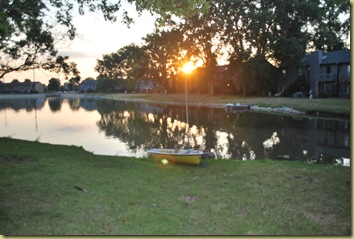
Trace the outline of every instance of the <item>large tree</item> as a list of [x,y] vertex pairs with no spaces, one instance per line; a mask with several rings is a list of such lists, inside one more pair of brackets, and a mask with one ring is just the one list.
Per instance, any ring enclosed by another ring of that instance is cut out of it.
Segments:
[[[210,24],[218,31],[213,39],[228,50],[230,64],[229,75],[233,76],[233,81],[242,88],[245,95],[253,84],[252,80],[261,78],[254,76],[263,74],[260,72],[268,68],[269,63],[260,59],[265,59],[276,65],[285,64],[296,66],[300,64],[307,50],[315,49],[328,50],[337,49],[342,46],[345,39],[341,36],[349,36],[349,14],[350,6],[348,1],[336,0],[302,0],[296,1],[274,0],[212,0],[210,10],[203,17],[209,23],[204,23],[204,36],[208,36],[207,31]],[[263,65],[257,67],[253,67],[250,61],[257,62]],[[189,35],[193,40],[197,39],[193,35]],[[204,44],[210,41],[205,39]]]
[[97,62],[95,69],[100,75],[101,76],[112,80],[116,79],[120,79],[124,78],[125,73],[124,68],[124,62],[125,58],[124,53],[122,49],[121,49],[116,52],[108,54],[104,54],[102,58],[102,60],[98,59]]
[[[115,22],[117,18],[115,13],[119,11],[123,12],[123,23],[130,25],[133,21],[128,12],[124,8],[122,1],[111,2],[107,0],[15,0],[0,0],[0,78],[6,74],[15,71],[20,71],[38,68],[43,68],[50,70],[54,63],[57,63],[57,52],[55,46],[55,41],[57,38],[53,30],[54,26],[59,26],[64,28],[62,37],[68,37],[71,41],[76,35],[76,30],[73,24],[73,15],[77,12],[82,15],[86,12],[101,12],[106,20]],[[171,15],[182,16],[190,16],[194,14],[204,12],[208,7],[208,0],[173,0],[169,1],[159,0],[152,1],[140,0],[127,0],[127,3],[135,4],[138,12],[148,10],[161,16],[162,22],[169,19]],[[63,59],[68,60],[64,55]]]
[[[1,14],[0,12],[0,78],[9,73],[15,71],[23,71],[38,68],[42,68],[48,70],[62,70],[67,66],[73,64],[67,62],[68,58],[61,56],[57,56],[57,52],[54,45],[55,39],[51,30],[53,26],[49,24],[46,12],[48,9],[46,2],[38,0],[30,0],[16,1],[2,0],[0,3]],[[64,71],[66,75],[69,73]],[[69,29],[69,35],[71,36],[70,31]],[[58,13],[58,18],[60,18]]]
[[215,71],[217,64],[217,58],[220,52],[222,45],[218,43],[220,39],[220,30],[216,21],[218,13],[219,14],[217,6],[213,3],[206,14],[197,14],[191,17],[185,19],[176,25],[171,25],[175,28],[184,33],[184,41],[183,48],[187,51],[186,58],[191,59],[196,61],[201,60],[205,68],[203,76],[198,81],[204,80],[204,82],[199,82],[200,85],[208,88],[210,93],[213,94],[214,90],[213,83],[213,74]]
[[[95,71],[99,72],[100,86],[100,90],[101,88],[105,91],[111,91],[118,87],[119,83],[124,83],[128,88],[132,88],[135,81],[143,78],[147,75],[148,63],[148,59],[144,51],[144,48],[138,46],[134,44],[131,44],[121,48],[116,52],[111,53],[103,55],[102,59],[97,59],[97,63],[95,67]],[[111,81],[113,82],[106,82]]]
[[58,91],[60,88],[60,80],[56,78],[51,78],[49,81],[48,88],[47,86],[48,91]]
[[144,39],[145,52],[148,57],[149,65],[147,69],[147,78],[159,83],[163,85],[165,89],[169,89],[169,81],[180,71],[181,67],[181,63],[183,60],[183,33],[178,30],[156,30],[155,32],[147,35]]

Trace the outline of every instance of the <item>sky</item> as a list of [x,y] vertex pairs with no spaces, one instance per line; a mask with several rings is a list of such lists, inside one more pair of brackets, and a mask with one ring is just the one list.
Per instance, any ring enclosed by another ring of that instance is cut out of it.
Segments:
[[[131,5],[125,5],[124,9],[127,9],[130,16],[134,18],[135,23],[128,27],[121,22],[121,17],[119,16],[116,22],[112,23],[104,20],[103,16],[99,13],[91,13],[87,12],[83,17],[78,14],[74,17],[74,24],[77,30],[79,36],[70,42],[61,42],[56,45],[58,48],[58,55],[65,55],[69,56],[69,60],[76,63],[82,80],[88,77],[96,78],[98,73],[94,71],[97,59],[102,59],[102,54],[109,54],[116,51],[121,48],[132,43],[139,44],[146,35],[153,32],[154,28],[155,18],[149,12],[145,12],[139,17],[135,10],[135,6]],[[26,79],[35,80],[47,85],[49,81],[52,77],[61,79],[61,85],[66,82],[63,75],[49,72],[39,69],[34,71],[16,72],[5,75],[4,82],[8,83],[17,78],[21,83]]]

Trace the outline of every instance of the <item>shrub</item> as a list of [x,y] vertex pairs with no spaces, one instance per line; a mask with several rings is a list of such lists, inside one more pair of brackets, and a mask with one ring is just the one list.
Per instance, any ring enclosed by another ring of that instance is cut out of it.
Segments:
[[306,94],[307,96],[307,86],[306,77],[304,76],[299,76],[297,80],[286,85],[282,94],[282,96],[287,97],[292,97],[293,93],[298,92],[303,92],[305,96]]

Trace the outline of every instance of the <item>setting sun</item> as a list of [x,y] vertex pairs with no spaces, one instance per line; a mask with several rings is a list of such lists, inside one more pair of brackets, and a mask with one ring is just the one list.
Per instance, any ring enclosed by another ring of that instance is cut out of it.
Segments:
[[185,72],[187,74],[191,72],[195,69],[195,64],[194,66],[193,62],[188,62],[186,63],[185,63],[182,69],[184,73]]

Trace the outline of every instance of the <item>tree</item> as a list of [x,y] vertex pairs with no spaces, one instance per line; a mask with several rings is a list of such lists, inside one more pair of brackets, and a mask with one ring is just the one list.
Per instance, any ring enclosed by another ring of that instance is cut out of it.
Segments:
[[183,35],[180,31],[176,30],[169,31],[157,30],[153,33],[149,34],[143,39],[145,43],[141,47],[134,44],[131,44],[120,49],[116,52],[104,55],[102,60],[97,60],[97,64],[95,70],[100,74],[100,78],[113,80],[122,79],[127,80],[127,87],[131,88],[135,80],[152,80],[156,83],[163,85],[165,89],[169,89],[169,79],[172,79],[181,68],[182,51]]
[[[199,25],[200,29],[196,28],[191,21],[195,16],[186,20],[186,28],[193,27],[202,35],[197,39],[194,34],[187,35],[195,45],[206,45],[205,49],[211,50],[212,45],[207,42],[218,42],[223,48],[228,50],[228,58],[230,62],[229,73],[243,90],[244,95],[252,86],[256,75],[261,76],[262,67],[253,67],[250,61],[257,62],[261,56],[277,65],[284,64],[296,66],[301,64],[301,60],[308,49],[321,49],[325,50],[336,49],[344,45],[341,36],[348,35],[349,17],[343,21],[338,20],[340,15],[349,15],[350,6],[347,0],[321,0],[316,1],[308,0],[296,1],[274,0],[241,0],[225,1],[213,0],[208,12],[200,17],[205,20]],[[217,30],[210,41],[210,28]],[[268,65],[262,60],[264,67]]]
[[253,83],[258,94],[259,95],[265,95],[270,91],[275,91],[276,89],[276,82],[274,81],[275,77],[275,66],[274,66],[268,62],[264,54],[257,54],[249,60],[249,65],[250,69],[257,69],[255,70],[251,70],[249,75],[250,79]]
[[124,56],[121,50],[116,51],[118,52],[103,55],[102,60],[97,59],[97,63],[95,69],[100,75],[101,76],[112,80],[116,79],[121,78],[124,76],[123,66]]
[[60,85],[60,80],[56,78],[51,78],[49,81],[48,88],[47,86],[48,91],[59,91],[60,87],[61,83]]
[[130,44],[130,45],[123,47],[120,51],[124,58],[121,65],[121,71],[123,72],[124,76],[127,81],[127,86],[129,89],[133,89],[137,81],[145,80],[148,79],[149,57],[146,52],[146,46],[139,46],[134,44]]
[[[24,0],[20,1],[0,0],[0,7],[1,11],[0,16],[0,78],[9,73],[15,71],[21,71],[38,68],[52,69],[55,65],[57,54],[55,47],[55,40],[57,40],[53,31],[54,26],[58,26],[65,29],[62,38],[74,39],[76,35],[76,30],[72,20],[76,10],[83,16],[86,11],[93,12],[101,12],[106,20],[111,21],[116,21],[116,17],[115,13],[123,8],[120,0],[115,3],[111,3],[107,0],[100,0],[96,1],[88,0]],[[141,13],[145,10],[149,10],[153,13],[161,14],[162,21],[169,19],[171,15],[184,16],[188,16],[205,11],[208,7],[208,0],[173,0],[168,2],[161,0],[152,1],[138,0],[128,0],[129,3],[135,3],[137,11]],[[133,21],[129,16],[127,11],[123,9],[123,22],[129,26]],[[61,58],[67,61],[67,56]]]
[[115,87],[114,81],[109,79],[102,76],[98,76],[97,79],[98,81],[97,88],[96,88],[98,92],[105,92],[109,93],[113,92],[113,91]]
[[200,84],[208,87],[210,91],[209,93],[214,94],[213,79],[213,71],[214,73],[216,68],[217,62],[217,56],[218,56],[223,45],[215,43],[219,40],[220,27],[219,29],[216,21],[218,13],[217,4],[212,4],[207,12],[203,15],[197,14],[185,19],[173,27],[184,33],[183,36],[184,36],[182,48],[187,52],[185,58],[190,59],[198,60],[202,60],[205,67],[204,71],[203,78],[206,82],[199,82]]
[[70,87],[72,91],[75,91],[76,89],[76,87],[79,83],[81,78],[79,76],[77,77],[71,77],[69,80],[69,89]]
[[[248,57],[253,54],[262,54],[273,61],[279,64],[285,63],[297,65],[305,54],[307,49],[312,48],[328,50],[326,45],[334,46],[339,44],[346,39],[341,39],[342,34],[348,36],[349,30],[348,26],[349,22],[349,18],[341,22],[339,14],[349,14],[350,6],[347,1],[337,0],[331,0],[315,1],[309,0],[297,1],[271,0],[258,1],[256,0],[236,1],[224,1],[218,4],[220,11],[224,14],[219,14],[219,28],[225,35],[223,43],[232,49],[231,54],[237,57]],[[321,42],[320,39],[327,39]]]
[[320,50],[329,51],[334,50],[343,49],[345,45],[344,40],[349,37],[350,27],[350,6],[349,1],[343,0],[322,0],[318,10],[319,11],[317,23],[313,25],[312,35],[313,35],[309,46]]
[[129,45],[124,47],[113,53],[103,55],[103,59],[101,60],[97,59],[97,64],[95,69],[99,74],[99,82],[98,89],[99,91],[112,92],[118,90],[124,90],[131,89],[134,84],[133,83],[135,79],[141,79],[146,72],[146,59],[143,48],[140,47],[134,44]]
[[[60,63],[58,62],[59,56],[56,58],[57,53],[54,47],[54,39],[53,34],[51,31],[52,26],[46,21],[45,12],[47,8],[46,1],[36,0],[12,1],[4,0],[0,2],[0,7],[2,11],[0,14],[0,77],[1,78],[8,73],[15,71],[24,71],[37,68],[42,68],[50,70],[54,67],[59,68]],[[65,61],[68,57],[61,57]]]
[[178,30],[155,30],[155,33],[149,34],[143,39],[145,44],[145,54],[148,58],[149,65],[148,65],[146,77],[154,81],[154,82],[162,84],[165,89],[169,89],[169,79],[171,79],[177,74],[181,67],[182,56],[183,48],[183,33]]

